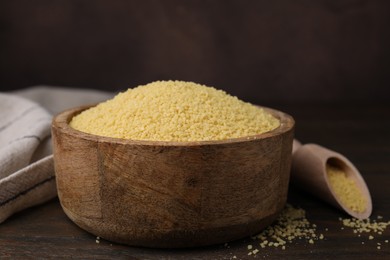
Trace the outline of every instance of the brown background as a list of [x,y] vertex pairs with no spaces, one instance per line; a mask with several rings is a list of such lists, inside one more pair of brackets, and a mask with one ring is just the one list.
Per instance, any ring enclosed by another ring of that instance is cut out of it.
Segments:
[[370,102],[389,101],[388,89],[390,85],[390,0],[308,0],[292,1],[246,0],[242,1],[224,0],[183,1],[177,0],[112,1],[46,0],[1,0],[0,5],[0,91],[8,90],[40,84],[104,89],[116,91],[161,79],[176,79],[193,81],[221,88],[248,101],[267,104],[271,102],[318,102],[323,101],[346,102]]

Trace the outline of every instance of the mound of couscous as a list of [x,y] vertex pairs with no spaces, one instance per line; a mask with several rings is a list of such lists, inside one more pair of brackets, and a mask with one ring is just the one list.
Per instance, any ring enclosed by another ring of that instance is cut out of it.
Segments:
[[191,82],[177,81],[158,81],[130,89],[117,95],[112,99],[84,111],[71,120],[70,126],[77,130],[96,135],[118,138],[137,140],[164,141],[176,141],[180,142],[216,140],[222,140],[256,135],[273,130],[280,125],[279,120],[263,109],[243,101],[220,90]]

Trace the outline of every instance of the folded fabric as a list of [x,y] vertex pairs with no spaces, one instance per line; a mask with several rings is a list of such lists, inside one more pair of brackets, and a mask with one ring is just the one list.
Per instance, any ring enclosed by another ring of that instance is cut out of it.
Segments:
[[29,207],[48,201],[56,196],[55,177],[51,144],[50,129],[53,115],[63,110],[71,107],[99,102],[110,98],[113,94],[94,90],[76,89],[40,86],[9,93],[0,93],[0,224],[13,214]]

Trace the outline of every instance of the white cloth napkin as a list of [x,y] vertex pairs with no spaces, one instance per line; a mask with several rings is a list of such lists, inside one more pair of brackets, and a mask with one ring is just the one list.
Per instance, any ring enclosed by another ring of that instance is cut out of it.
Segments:
[[0,224],[13,214],[22,210],[48,201],[56,196],[56,187],[50,133],[51,122],[53,115],[69,108],[81,105],[96,103],[111,98],[114,94],[95,90],[75,89],[43,86],[39,86],[13,92],[0,93]]

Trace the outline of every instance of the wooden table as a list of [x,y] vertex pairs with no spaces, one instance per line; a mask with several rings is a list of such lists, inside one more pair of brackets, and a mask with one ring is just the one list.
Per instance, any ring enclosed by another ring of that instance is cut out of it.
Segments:
[[[374,235],[374,240],[369,240],[367,234],[362,234],[360,238],[349,228],[344,228],[338,217],[348,217],[339,211],[291,185],[288,202],[294,206],[305,209],[307,219],[317,226],[318,233],[323,233],[325,238],[312,244],[297,239],[284,250],[280,248],[263,248],[254,256],[248,256],[247,244],[251,244],[259,249],[258,243],[248,238],[222,245],[189,249],[153,249],[133,247],[113,243],[101,239],[97,244],[96,237],[84,231],[71,222],[63,212],[57,199],[15,215],[0,225],[0,259],[8,257],[13,259],[44,258],[121,259],[234,259],[277,259],[390,259],[390,243],[385,243],[384,240],[390,240],[390,227],[381,235]],[[296,120],[296,137],[304,143],[311,142],[317,143],[341,153],[351,160],[360,171],[370,188],[374,207],[372,217],[383,216],[382,222],[390,219],[390,105],[383,104],[325,105],[312,104],[302,105],[267,105],[291,114]],[[377,243],[381,243],[381,249],[377,249]]]

